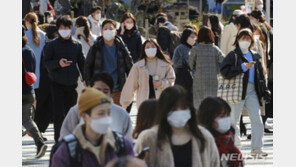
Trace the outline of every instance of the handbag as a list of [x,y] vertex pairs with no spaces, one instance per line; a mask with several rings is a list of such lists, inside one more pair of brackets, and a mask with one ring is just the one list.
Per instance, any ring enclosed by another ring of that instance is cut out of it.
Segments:
[[[218,77],[218,83],[217,96],[223,99],[230,104],[232,104],[239,103],[242,99],[243,85],[243,81],[244,73],[242,73],[230,79],[225,79],[219,72]],[[235,53],[235,66],[237,66],[237,56]]]
[[34,84],[37,80],[37,76],[32,72],[28,72],[25,67],[25,65],[23,60],[22,58],[22,62],[25,70],[25,82],[29,85],[30,85]]

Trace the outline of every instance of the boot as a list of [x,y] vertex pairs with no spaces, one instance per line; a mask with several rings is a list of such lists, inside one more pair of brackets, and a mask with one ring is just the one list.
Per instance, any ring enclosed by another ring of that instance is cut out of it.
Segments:
[[44,144],[44,141],[42,137],[40,132],[39,132],[37,128],[33,127],[35,128],[33,128],[30,130],[29,131],[29,132],[32,136],[35,142],[36,147],[37,145],[37,150],[35,158],[39,158],[43,156],[44,156],[45,153],[47,148],[47,145]]
[[246,130],[245,124],[244,124],[242,119],[243,119],[241,115],[240,124],[240,135],[242,138],[242,135],[246,135],[246,134],[247,128]]

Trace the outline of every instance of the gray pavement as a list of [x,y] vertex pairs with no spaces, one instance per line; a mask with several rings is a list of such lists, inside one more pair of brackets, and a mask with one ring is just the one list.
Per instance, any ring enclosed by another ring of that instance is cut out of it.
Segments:
[[[54,143],[54,135],[53,126],[51,123],[45,134],[43,135],[49,140],[45,143],[49,146],[45,155],[45,156],[39,159],[35,159],[34,156],[36,152],[36,147],[35,147],[33,139],[27,135],[22,138],[22,166],[31,167],[48,167],[49,161],[50,150]],[[272,167],[273,165],[273,135],[271,134],[264,134],[264,146],[263,150],[267,152],[269,154],[267,158],[263,159],[257,159],[255,160],[248,155],[246,155],[250,153],[250,149],[251,141],[246,138],[246,136],[245,135],[242,139],[242,148],[241,150],[243,154],[247,157],[248,157],[245,161],[246,167]],[[136,107],[134,102],[134,104],[131,113],[131,117],[133,124],[134,127],[135,125],[137,112]],[[244,122],[248,123],[247,124],[247,134],[251,134],[250,127],[251,129],[250,121],[248,117],[244,117]],[[268,124],[273,124],[273,120],[272,119],[268,119]]]

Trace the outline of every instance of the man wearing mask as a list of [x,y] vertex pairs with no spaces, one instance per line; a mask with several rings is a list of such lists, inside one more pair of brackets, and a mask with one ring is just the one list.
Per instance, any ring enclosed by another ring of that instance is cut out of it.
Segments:
[[[99,90],[92,88],[85,88],[79,97],[78,102],[79,115],[82,117],[85,123],[77,126],[73,132],[73,135],[67,136],[66,137],[71,137],[78,142],[77,147],[80,149],[75,149],[76,153],[82,156],[82,160],[75,159],[76,163],[74,164],[80,166],[97,167],[104,166],[110,161],[117,157],[131,155],[129,156],[134,156],[132,143],[126,138],[121,136],[115,132],[112,132],[109,127],[113,121],[110,115],[111,109],[110,98]],[[69,146],[65,139],[53,155],[51,162],[51,167],[70,167],[74,165],[70,157],[73,153],[73,150],[68,148]],[[79,152],[76,150],[83,150]],[[119,141],[118,138],[122,138]]]
[[100,36],[101,34],[101,27],[102,23],[101,16],[101,7],[97,6],[91,9],[91,13],[88,17],[89,23],[90,23],[91,33],[96,36]]
[[58,140],[62,123],[70,108],[77,103],[77,94],[76,90],[78,78],[81,73],[84,80],[84,75],[83,75],[85,59],[83,55],[82,48],[81,44],[77,41],[71,37],[72,22],[70,16],[66,15],[67,16],[62,16],[57,19],[56,26],[58,30],[59,37],[52,41],[48,43],[44,50],[44,64],[48,71],[49,77],[52,80],[51,89],[53,99],[54,131],[54,138],[57,143]]
[[263,10],[264,6],[263,0],[256,0],[255,3],[255,9],[259,10],[260,11],[265,15],[265,11]]
[[[113,101],[111,97],[111,93],[114,85],[112,77],[108,73],[104,72],[96,74],[93,78],[94,78],[90,84],[91,87],[101,91],[106,95],[111,98],[111,117],[113,121],[110,128],[115,131],[120,133],[124,136],[132,141],[132,134],[133,130],[132,126],[132,122],[128,113],[121,107],[113,103]],[[60,136],[59,140],[61,140],[67,135],[71,134],[77,125],[83,123],[83,119],[79,116],[78,106],[77,104],[71,108],[66,117],[61,128]]]
[[84,72],[87,85],[89,85],[91,80],[92,80],[94,75],[100,72],[104,71],[108,73],[113,77],[114,86],[112,96],[114,103],[120,105],[119,100],[123,86],[125,83],[129,72],[133,64],[133,62],[130,53],[127,48],[125,44],[120,37],[117,36],[116,27],[116,22],[110,19],[106,19],[102,24],[102,35],[96,40],[94,44],[90,49],[87,55],[86,59]]

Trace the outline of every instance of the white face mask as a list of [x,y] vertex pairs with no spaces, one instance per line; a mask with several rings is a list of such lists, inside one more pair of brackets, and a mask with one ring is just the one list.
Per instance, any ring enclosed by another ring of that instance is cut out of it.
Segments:
[[54,20],[53,17],[49,17],[48,19],[47,17],[47,22],[49,23],[53,21]]
[[71,29],[68,29],[64,30],[58,30],[58,31],[62,38],[65,38],[69,36],[71,32]]
[[170,125],[176,128],[181,128],[185,126],[188,121],[191,117],[191,113],[189,109],[185,110],[183,110],[173,111],[168,114],[168,118],[167,119]]
[[126,23],[128,24],[125,24],[127,30],[131,30],[134,26],[134,24]]
[[105,30],[104,32],[103,30],[103,35],[104,39],[106,39],[108,41],[112,40],[113,38],[114,40],[115,35],[115,31],[113,30]]
[[187,43],[192,46],[196,43],[196,38],[189,37],[187,40]]
[[101,118],[99,119],[91,120],[91,124],[90,125],[93,131],[100,134],[106,134],[112,122],[112,118],[110,116],[108,117]]
[[217,120],[218,128],[216,130],[221,133],[223,134],[225,133],[230,129],[231,125],[231,117],[223,117],[225,118],[221,118]]
[[249,52],[249,48],[251,43],[247,41],[240,41],[239,44],[239,46],[242,52],[244,53],[248,53]]
[[100,20],[101,18],[101,14],[96,14],[95,17],[96,20]]
[[155,57],[157,52],[157,48],[148,48],[150,49],[145,49],[145,52],[148,57],[151,58]]
[[261,5],[257,5],[256,8],[261,11],[263,10],[264,5],[262,3]]

